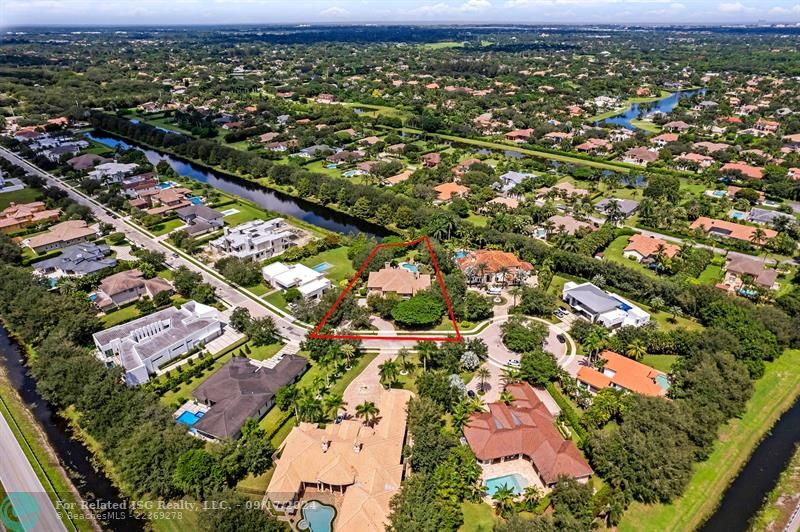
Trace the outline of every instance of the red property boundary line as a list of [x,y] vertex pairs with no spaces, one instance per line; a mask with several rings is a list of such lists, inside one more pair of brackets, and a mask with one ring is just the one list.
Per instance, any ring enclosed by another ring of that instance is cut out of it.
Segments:
[[[321,339],[347,339],[370,340],[417,341],[461,342],[462,338],[452,307],[430,240],[427,235],[407,242],[386,244],[380,244],[375,247],[359,270],[331,308],[310,334],[310,338]],[[383,248],[412,246],[421,242],[425,242],[431,257],[437,278],[443,292],[449,316],[455,329],[455,336],[438,337],[434,336],[405,336],[351,335],[322,334],[319,332],[334,311],[354,285],[379,249]]]

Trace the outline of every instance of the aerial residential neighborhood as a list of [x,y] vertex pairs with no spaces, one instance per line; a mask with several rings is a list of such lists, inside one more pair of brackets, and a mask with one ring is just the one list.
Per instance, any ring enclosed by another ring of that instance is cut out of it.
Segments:
[[800,102],[798,9],[778,0],[675,3],[636,0],[557,2],[474,0],[339,3],[179,2],[120,3],[10,3],[1,43],[0,107],[0,529],[319,532],[796,530],[800,524],[800,439],[795,422],[800,402]]

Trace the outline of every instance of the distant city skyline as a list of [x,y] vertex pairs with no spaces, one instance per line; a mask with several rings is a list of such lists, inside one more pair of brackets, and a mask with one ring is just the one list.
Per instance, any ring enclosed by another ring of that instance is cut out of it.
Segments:
[[133,25],[166,24],[373,23],[431,23],[606,24],[646,23],[727,24],[764,22],[777,23],[795,23],[800,21],[800,3],[796,0],[533,0],[303,0],[296,2],[281,0],[113,0],[3,0],[0,9],[0,24],[4,27],[19,25]]

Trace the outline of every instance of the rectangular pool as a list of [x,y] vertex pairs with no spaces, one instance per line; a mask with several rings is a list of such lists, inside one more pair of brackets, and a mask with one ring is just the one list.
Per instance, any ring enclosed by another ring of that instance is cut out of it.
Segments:
[[485,480],[484,482],[488,496],[492,497],[503,485],[511,489],[515,495],[519,495],[528,484],[525,478],[518,474],[510,474]]
[[190,427],[194,425],[204,415],[201,411],[196,413],[188,411],[185,411],[175,420],[181,423]]
[[319,273],[325,272],[333,267],[333,265],[327,262],[324,262],[312,267],[311,269]]

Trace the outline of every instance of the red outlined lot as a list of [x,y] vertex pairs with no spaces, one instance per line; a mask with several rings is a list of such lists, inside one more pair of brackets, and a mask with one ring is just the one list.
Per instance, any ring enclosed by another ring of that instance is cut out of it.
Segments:
[[[462,337],[457,324],[449,297],[432,247],[428,237],[424,236],[414,240],[400,243],[382,244],[377,245],[331,308],[310,334],[310,338],[337,339],[377,340],[412,341],[462,342]],[[443,292],[449,316],[454,328],[455,336],[421,336],[403,335],[391,336],[369,335],[350,335],[321,334],[320,331],[334,311],[354,285],[380,248],[413,246],[421,242],[425,242],[431,257],[436,276]]]

